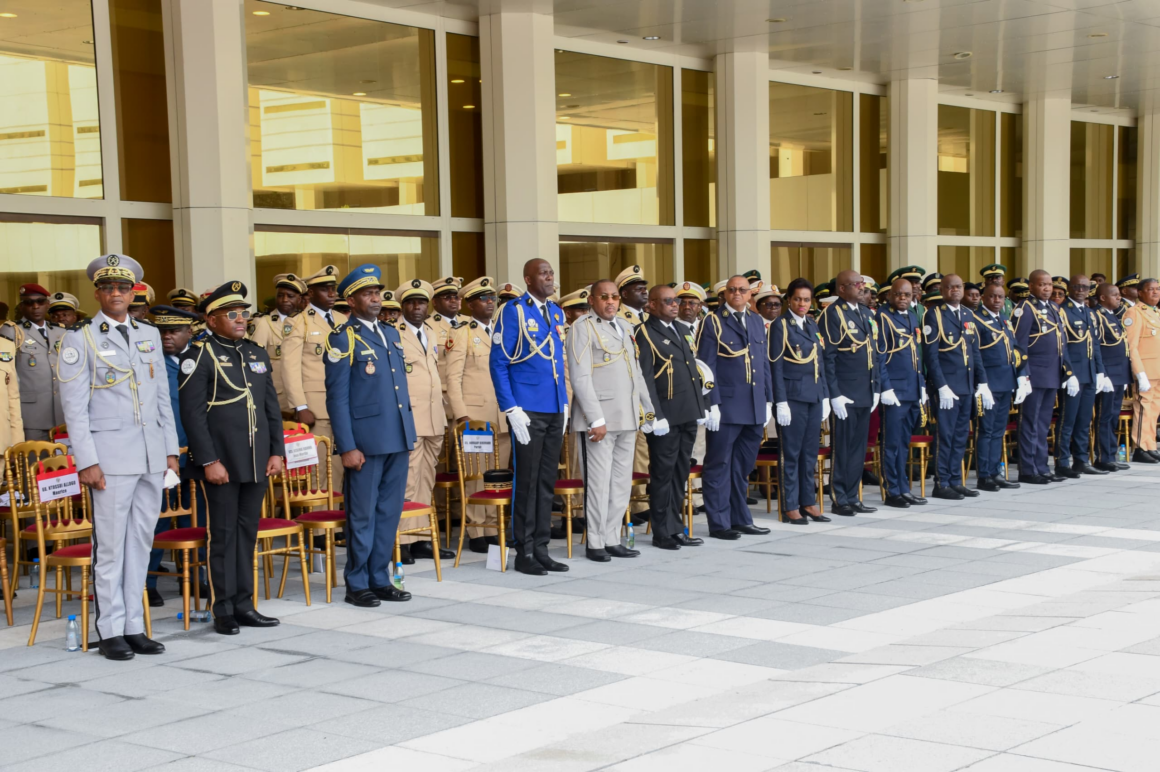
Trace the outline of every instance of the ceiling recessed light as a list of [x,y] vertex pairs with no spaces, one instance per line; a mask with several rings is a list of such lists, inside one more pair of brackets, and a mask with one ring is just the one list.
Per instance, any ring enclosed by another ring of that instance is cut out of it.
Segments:
[[1104,76],[1104,79],[1111,80],[1117,79],[1121,76],[1117,75],[1112,74],[1114,75],[1108,75]]
[[301,11],[306,10],[305,8],[298,6],[287,6],[285,10],[294,11]]
[[91,40],[82,40],[81,43],[85,45],[93,45],[93,41]]
[[626,44],[629,42],[626,40],[617,40],[616,42],[619,44]]
[[378,82],[376,80],[366,79],[362,80],[360,80],[360,83],[366,85],[370,85],[375,84]]
[[1094,33],[1090,33],[1087,37],[1092,39],[1108,37],[1108,33],[1104,32],[1096,32]]
[[352,96],[366,96],[366,92],[353,92]]
[[570,120],[571,118],[571,116],[561,116],[557,119],[560,120]]
[[452,79],[451,82],[453,84],[462,84],[466,81],[463,79]]
[[17,14],[9,12],[0,13],[0,18],[17,18]]
[[994,89],[989,91],[989,93],[994,94],[999,94],[1003,93],[1003,89]]
[[772,23],[776,24],[785,23],[788,19],[785,17],[779,17],[775,18],[766,19],[767,23]]
[[573,95],[570,93],[560,93],[559,92],[558,97],[569,97]]
[[258,16],[266,16],[270,15],[270,12],[266,11],[255,11],[254,10],[253,15]]
[[953,58],[957,60],[963,60],[971,58],[973,56],[973,52],[967,51],[960,52],[953,53]]
[[824,116],[828,114],[827,112],[814,112],[813,115],[816,116]]
[[644,36],[643,39],[651,41],[655,40],[659,40],[661,38],[658,36]]
[[475,109],[475,105],[465,105],[464,104],[463,109],[471,110],[469,109]]

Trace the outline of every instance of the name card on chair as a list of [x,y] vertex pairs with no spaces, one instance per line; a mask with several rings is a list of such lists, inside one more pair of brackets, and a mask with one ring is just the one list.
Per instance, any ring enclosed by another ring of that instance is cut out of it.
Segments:
[[39,473],[36,477],[39,491],[40,502],[47,502],[77,495],[81,492],[78,473],[74,466],[69,468]]
[[494,440],[492,432],[487,430],[477,430],[465,429],[462,435],[462,449],[464,453],[494,453]]
[[286,437],[285,448],[286,469],[293,470],[318,464],[318,454],[314,436],[310,434],[297,434]]

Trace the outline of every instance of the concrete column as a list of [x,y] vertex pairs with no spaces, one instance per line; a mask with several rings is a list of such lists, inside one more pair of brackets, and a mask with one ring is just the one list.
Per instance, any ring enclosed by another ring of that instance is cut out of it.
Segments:
[[889,192],[888,263],[890,270],[909,265],[919,265],[929,272],[937,270],[937,195],[938,187],[937,168],[938,84],[936,79],[910,79],[891,82],[888,87],[889,122],[888,155]]
[[1071,107],[1069,99],[1056,96],[1036,96],[1024,105],[1024,243],[1026,265],[1032,269],[1041,268],[1053,275],[1070,275],[1069,237],[1070,233],[1070,159]]
[[175,162],[173,199],[177,282],[199,293],[226,280],[241,280],[249,286],[253,297],[255,268],[252,245],[252,208],[248,138],[247,78],[243,6],[236,0],[169,0],[162,6],[166,15],[166,50],[173,67],[171,144]]
[[756,268],[767,282],[771,279],[769,108],[769,53],[762,51],[723,53],[716,58],[717,86],[717,229],[720,279]]
[[1136,245],[1138,270],[1142,278],[1160,276],[1160,108],[1140,113],[1138,120],[1137,188],[1137,222]]
[[498,281],[512,281],[523,285],[523,263],[534,257],[543,257],[559,268],[555,123],[555,83],[552,15],[511,12],[481,16],[479,20],[482,75],[486,266]]

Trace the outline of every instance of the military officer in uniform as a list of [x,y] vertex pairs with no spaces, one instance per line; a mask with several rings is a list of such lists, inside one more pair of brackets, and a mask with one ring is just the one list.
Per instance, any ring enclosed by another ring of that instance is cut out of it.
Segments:
[[1028,282],[1029,298],[1018,305],[1013,312],[1017,347],[1027,358],[1026,375],[1019,376],[1017,389],[1023,392],[1024,398],[1019,425],[1019,481],[1038,485],[1067,479],[1051,472],[1047,465],[1047,436],[1058,390],[1062,387],[1071,398],[1079,394],[1079,382],[1073,375],[1059,307],[1050,300],[1053,288],[1051,274],[1041,269],[1031,272]]
[[1130,359],[1126,331],[1118,314],[1120,307],[1120,290],[1113,284],[1103,283],[1097,289],[1098,305],[1094,313],[1096,330],[1093,334],[1094,338],[1100,345],[1105,374],[1113,388],[1109,391],[1102,392],[1097,395],[1094,425],[1097,440],[1093,443],[1095,467],[1110,473],[1129,468],[1128,464],[1118,461],[1116,430],[1126,389],[1132,380]]
[[497,315],[502,307],[511,300],[519,298],[523,296],[525,291],[521,286],[508,282],[499,285],[497,296],[498,301],[497,308]]
[[616,286],[621,298],[621,304],[617,314],[630,323],[634,327],[644,321],[647,317],[646,306],[648,302],[648,283],[639,265],[632,265],[622,271],[615,279]]
[[1112,387],[1105,374],[1102,358],[1102,348],[1097,340],[1096,313],[1086,305],[1091,283],[1085,274],[1072,276],[1068,283],[1069,296],[1060,307],[1062,324],[1073,372],[1079,382],[1080,391],[1074,398],[1062,393],[1055,449],[1055,474],[1074,479],[1082,474],[1099,475],[1107,473],[1091,465],[1089,460],[1090,430],[1097,393],[1111,391]]
[[378,317],[378,321],[393,327],[397,323],[402,310],[400,304],[395,300],[393,291],[383,290],[381,293],[382,305]]
[[1133,404],[1133,439],[1136,447],[1132,460],[1147,463],[1144,458],[1149,456],[1160,461],[1160,455],[1157,451],[1156,432],[1157,417],[1160,413],[1160,311],[1156,308],[1160,299],[1160,286],[1155,279],[1148,278],[1140,281],[1137,286],[1137,302],[1124,312],[1123,321],[1132,367],[1137,383],[1138,395]]
[[701,320],[701,312],[704,307],[705,295],[705,289],[694,282],[678,282],[675,291],[679,301],[677,321],[685,327],[690,338],[690,348],[693,346]]
[[922,335],[911,312],[912,282],[900,276],[894,280],[887,305],[880,309],[877,319],[876,353],[882,364],[884,382],[894,394],[894,404],[889,404],[883,391],[880,447],[887,495],[884,502],[888,507],[903,508],[925,504],[927,500],[912,494],[907,466],[910,438],[920,424],[927,400],[923,374],[923,356]]
[[[494,433],[499,468],[508,468],[511,456],[511,443],[507,422],[500,413],[490,375],[489,363],[492,347],[493,316],[496,301],[495,282],[491,277],[483,276],[469,283],[460,290],[463,301],[471,316],[471,321],[458,327],[450,339],[447,352],[448,396],[455,420],[488,421]],[[493,537],[487,537],[481,529],[468,527],[469,550],[478,553],[487,553],[489,544],[499,542]],[[468,523],[483,523],[486,517],[486,508],[470,505],[467,511]],[[470,495],[482,489],[482,481],[474,480],[466,483],[466,494]]]
[[164,651],[164,646],[148,639],[144,633],[143,592],[166,469],[178,474],[178,445],[159,333],[154,326],[140,323],[127,314],[135,283],[141,280],[141,266],[129,256],[111,254],[93,260],[86,269],[102,311],[64,335],[58,368],[61,400],[81,483],[90,488],[93,504],[93,575],[100,651],[106,658],[120,660]]
[[559,304],[564,312],[567,326],[569,327],[578,319],[588,313],[589,307],[588,302],[589,292],[589,288],[585,287],[568,294],[563,297]]
[[[1004,313],[1006,305],[1005,290],[1002,281],[988,281],[984,287],[982,301],[975,317],[980,355],[995,406],[978,414],[975,426],[977,478],[976,486],[979,490],[992,491],[1019,487],[1019,483],[1009,481],[999,473],[1003,444],[1013,398],[1024,363],[1024,357],[1017,345],[1012,322]],[[1022,402],[1022,395],[1017,404]]]
[[25,284],[19,288],[21,319],[14,324],[4,324],[0,329],[0,335],[14,341],[16,348],[16,367],[19,382],[25,439],[32,441],[47,441],[52,428],[65,422],[56,369],[62,340],[66,333],[64,328],[46,320],[49,303],[49,291],[37,284]]
[[[3,385],[0,391],[0,440],[0,447],[7,448],[16,443],[25,441],[18,378],[16,367],[16,344],[6,337],[0,337],[0,372],[3,376]],[[3,473],[3,459],[0,455],[0,473]]]
[[275,276],[275,311],[252,319],[249,339],[258,346],[264,348],[271,363],[273,380],[277,388],[281,410],[286,417],[290,417],[295,406],[289,404],[284,387],[282,368],[282,345],[284,338],[293,329],[293,319],[299,314],[301,297],[306,293],[306,285],[295,274],[288,273]]
[[196,313],[195,308],[199,301],[197,294],[186,288],[179,287],[168,292],[166,297],[170,306],[176,308]]
[[[980,274],[983,280],[983,285],[980,291],[980,296],[985,295],[986,286],[997,285],[1003,288],[1006,278],[1007,267],[1000,263],[992,263],[980,269]],[[1005,320],[1010,320],[1014,306],[1013,302],[1005,297],[1002,309],[1002,315]]]
[[434,343],[438,364],[438,372],[442,387],[442,398],[445,416],[448,420],[453,417],[447,394],[446,348],[453,332],[462,323],[459,318],[461,303],[458,293],[463,284],[463,278],[450,276],[438,280],[431,285],[433,294],[430,300],[429,311],[434,311],[426,322],[434,330]]
[[536,257],[524,264],[524,278],[529,289],[523,296],[504,305],[497,317],[489,366],[499,408],[505,415],[517,444],[513,446],[514,467],[513,530],[517,553],[515,570],[531,575],[568,571],[568,566],[551,559],[548,552],[554,489],[563,438],[566,431],[568,405],[565,384],[563,341],[564,333],[563,311],[548,299],[554,288],[554,270],[548,261]]
[[48,308],[49,319],[55,324],[65,328],[70,327],[78,321],[79,302],[76,297],[67,292],[53,292]]
[[1134,273],[1120,278],[1116,283],[1121,295],[1121,304],[1118,314],[1122,319],[1125,311],[1137,304],[1139,296],[1139,291],[1140,279],[1138,274]]
[[140,281],[134,288],[134,297],[132,302],[129,307],[129,311],[130,315],[139,320],[146,320],[148,315],[149,309],[153,304],[155,296],[153,288],[148,284]]
[[[292,319],[290,332],[284,334],[281,354],[284,395],[287,404],[294,412],[294,420],[312,427],[313,432],[334,439],[326,405],[324,362],[325,344],[331,332],[346,321],[346,317],[333,309],[337,296],[338,273],[335,266],[329,265],[304,280],[310,302],[306,310]],[[341,490],[343,466],[332,461],[331,465],[335,489]]]
[[212,611],[215,631],[224,635],[236,635],[241,627],[273,627],[279,620],[260,614],[254,607],[254,552],[268,477],[281,472],[285,451],[280,409],[270,361],[264,349],[245,338],[249,316],[246,287],[239,281],[227,281],[200,303],[199,310],[205,317],[208,332],[181,356],[180,402],[182,422],[189,439],[190,457],[187,475],[198,482],[207,504],[208,553]]
[[383,600],[395,602],[410,600],[410,594],[391,585],[391,573],[394,545],[408,482],[408,461],[416,436],[400,332],[395,327],[378,321],[382,288],[380,267],[370,263],[355,268],[338,287],[353,309],[351,319],[329,336],[326,363],[326,399],[335,434],[335,445],[346,469],[347,561],[344,571],[346,602],[359,607],[377,607]]

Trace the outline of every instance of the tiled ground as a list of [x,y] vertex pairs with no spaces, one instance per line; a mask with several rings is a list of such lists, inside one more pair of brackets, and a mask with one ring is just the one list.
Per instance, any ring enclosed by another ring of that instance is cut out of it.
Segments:
[[202,626],[186,634],[175,622],[177,603],[170,600],[155,623],[168,655],[120,663],[63,651],[63,624],[47,622],[35,647],[25,648],[32,592],[20,592],[17,628],[0,628],[0,767],[6,769],[165,770],[471,770],[783,770],[1037,772],[1156,771],[1160,757],[1160,470],[1140,466],[1127,473],[865,516],[804,528],[772,524],[773,535],[670,553],[644,546],[640,559],[597,565],[578,557],[567,575],[538,578],[485,571],[477,559],[434,582],[433,571],[412,571],[407,580],[416,600],[367,611],[325,602],[316,580],[313,607],[300,602],[301,585],[284,600],[263,601],[260,610],[283,618],[281,627],[224,639]]

